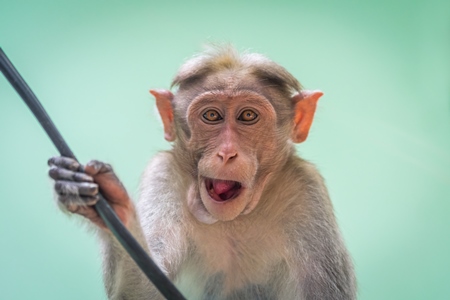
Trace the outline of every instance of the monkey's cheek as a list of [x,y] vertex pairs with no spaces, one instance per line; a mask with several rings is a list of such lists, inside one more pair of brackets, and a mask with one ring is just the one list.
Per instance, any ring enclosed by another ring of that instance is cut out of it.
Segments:
[[214,217],[208,212],[203,203],[198,192],[198,187],[196,184],[192,184],[190,187],[188,192],[187,203],[188,208],[192,215],[200,222],[206,224],[212,224],[218,221],[218,219]]
[[248,196],[250,200],[249,200],[248,204],[245,209],[242,213],[243,215],[247,215],[255,209],[261,198],[265,187],[270,177],[271,178],[272,177],[271,173],[269,173],[253,187],[252,191],[252,195]]

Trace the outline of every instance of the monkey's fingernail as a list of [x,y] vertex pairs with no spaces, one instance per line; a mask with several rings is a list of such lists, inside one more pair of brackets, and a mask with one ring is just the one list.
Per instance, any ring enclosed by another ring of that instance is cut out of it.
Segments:
[[52,157],[48,159],[47,164],[50,166],[54,164],[54,161],[55,157]]
[[[86,165],[84,169],[85,169],[85,172],[88,168],[90,169],[89,171],[93,170],[95,172],[93,173],[98,173],[101,169],[103,165],[103,163],[97,160],[90,160]],[[89,173],[91,173],[90,171]]]
[[93,182],[93,178],[90,176],[84,173],[74,173],[73,179],[76,181]]

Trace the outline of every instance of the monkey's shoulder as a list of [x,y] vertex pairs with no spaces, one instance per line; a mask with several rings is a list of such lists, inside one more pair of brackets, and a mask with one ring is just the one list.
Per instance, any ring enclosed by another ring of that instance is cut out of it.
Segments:
[[139,192],[138,211],[156,211],[163,212],[171,211],[175,213],[181,208],[179,194],[186,189],[187,184],[180,174],[181,170],[175,162],[173,155],[170,151],[164,151],[156,154],[149,162],[140,180]]
[[[316,223],[318,219],[327,218],[334,219],[332,204],[324,180],[315,165],[297,156],[292,156],[286,163],[281,172],[278,172],[277,177],[273,178],[264,195],[265,200],[263,205],[259,208],[263,214],[265,211],[267,215],[283,215],[288,224],[290,224],[295,228],[298,226],[308,226],[307,223]],[[301,216],[309,216],[306,218]]]
[[324,180],[319,171],[316,165],[309,161],[304,159],[297,155],[293,155],[288,161],[285,166],[285,170],[290,170],[292,176],[302,180],[304,180],[308,178],[312,181],[316,181],[322,183]]
[[152,190],[158,193],[180,191],[180,189],[186,188],[186,176],[183,176],[184,173],[181,167],[176,161],[176,159],[171,151],[163,151],[156,154],[149,162],[141,177],[140,184],[140,192],[141,194]]
[[[282,170],[278,174],[276,178],[273,178],[272,183],[268,189],[274,191],[278,197],[291,198],[307,198],[313,195],[317,195],[317,191],[322,198],[327,198],[328,196],[327,190],[324,179],[317,168],[314,164],[294,154],[284,165]],[[290,193],[287,195],[281,196],[280,193],[286,193],[284,192]]]
[[161,179],[173,176],[172,174],[176,172],[176,167],[174,155],[171,151],[161,151],[151,158],[149,162],[146,167],[142,176],[142,184],[149,180],[155,177]]

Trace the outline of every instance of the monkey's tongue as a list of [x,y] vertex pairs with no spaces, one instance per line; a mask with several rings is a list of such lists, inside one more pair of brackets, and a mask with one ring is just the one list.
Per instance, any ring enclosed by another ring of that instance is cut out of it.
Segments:
[[239,182],[233,181],[213,179],[208,179],[207,181],[207,185],[209,192],[210,196],[214,199],[218,201],[225,201],[237,196],[238,193],[241,187],[241,185]]
[[237,183],[233,181],[217,180],[213,180],[213,188],[215,193],[221,195],[219,194],[225,193],[232,189],[235,185]]

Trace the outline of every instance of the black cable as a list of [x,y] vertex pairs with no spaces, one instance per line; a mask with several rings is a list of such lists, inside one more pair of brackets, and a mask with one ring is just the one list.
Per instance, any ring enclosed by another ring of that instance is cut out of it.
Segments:
[[[100,193],[100,200],[93,206],[107,226],[140,268],[166,299],[185,299],[172,283],[158,267],[126,228],[112,209],[104,197]],[[7,57],[0,47],[0,69],[8,80],[31,110],[50,138],[62,156],[69,157],[76,159],[75,156],[63,138],[39,101],[32,91]]]

